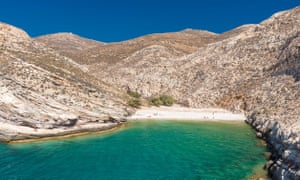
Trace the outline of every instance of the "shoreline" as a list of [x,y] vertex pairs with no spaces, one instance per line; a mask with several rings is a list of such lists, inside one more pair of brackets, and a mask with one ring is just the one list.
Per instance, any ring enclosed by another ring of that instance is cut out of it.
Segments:
[[282,128],[282,125],[275,120],[257,118],[255,114],[252,114],[246,121],[252,128],[256,130],[258,136],[257,137],[263,140],[267,143],[268,150],[271,152],[271,156],[267,159],[267,163],[265,165],[270,177],[282,177],[282,179],[299,179],[300,175],[299,163],[300,158],[299,153],[300,148],[299,143],[299,136],[292,131],[288,131],[284,128]]
[[[275,121],[259,119],[254,116],[247,116],[241,113],[234,113],[224,109],[214,108],[196,109],[177,106],[169,107],[162,106],[160,107],[142,107],[141,109],[137,109],[135,113],[125,118],[127,122],[133,121],[153,120],[184,121],[195,121],[218,122],[235,123],[239,122],[247,123],[257,131],[257,137],[264,140],[268,144],[268,148],[272,155],[267,161],[265,167],[271,176],[276,176],[284,172],[287,177],[298,177],[300,173],[299,169],[293,169],[287,168],[286,163],[292,161],[293,164],[297,164],[299,157],[297,153],[300,148],[295,142],[298,138],[290,138],[292,131],[288,134],[281,129],[281,125]],[[34,142],[52,140],[57,140],[96,134],[108,133],[113,132],[127,125],[126,122],[119,122],[117,123],[93,123],[77,125],[71,128],[43,129],[35,129],[28,127],[15,125],[4,123],[0,123],[0,141],[8,144],[21,143]],[[283,157],[281,149],[284,149],[289,155]],[[289,159],[290,156],[296,157],[293,160]],[[290,146],[286,147],[286,143],[291,144]]]
[[97,124],[95,123],[77,126],[71,128],[65,129],[35,129],[28,127],[14,125],[2,123],[0,123],[0,129],[2,132],[7,133],[7,137],[1,137],[0,141],[8,144],[21,143],[41,141],[60,139],[65,139],[75,137],[83,136],[93,134],[99,134],[113,131],[118,129],[124,126],[125,123],[115,123]]
[[130,121],[135,120],[174,120],[179,121],[177,120],[188,121],[216,121],[237,122],[243,122],[246,120],[246,116],[244,114],[240,113],[233,113],[224,109],[214,108],[197,109],[193,108],[179,107],[170,107],[162,106],[160,107],[141,107],[143,108],[137,110],[134,114],[126,118],[126,119]]
[[125,126],[125,124],[121,124],[121,125],[116,126],[109,129],[98,130],[92,131],[94,130],[89,131],[85,131],[68,134],[62,135],[53,136],[37,138],[35,139],[29,139],[13,140],[7,143],[10,144],[20,144],[25,143],[38,142],[54,140],[62,140],[71,138],[82,137],[92,135],[104,134],[107,133],[114,132],[120,129]]
[[[124,126],[125,123],[117,122],[119,123],[107,123],[103,124],[95,123],[83,124],[68,128],[46,129],[35,129],[30,127],[14,125],[0,122],[0,130],[3,134],[0,134],[0,141],[11,144],[14,143],[22,143],[39,141],[70,138],[92,134],[99,134],[113,131],[120,128]],[[205,108],[199,109],[176,106],[168,107],[162,106],[160,107],[142,107],[141,109],[137,109],[135,113],[127,117],[125,121],[142,120],[159,120],[190,121],[227,122],[231,123],[234,122],[245,122],[246,118],[245,114],[239,113],[233,113],[229,111],[223,109],[211,108]]]

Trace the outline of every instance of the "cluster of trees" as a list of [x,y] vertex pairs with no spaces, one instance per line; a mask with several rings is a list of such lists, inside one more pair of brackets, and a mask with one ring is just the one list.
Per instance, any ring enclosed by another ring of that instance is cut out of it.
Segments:
[[[159,95],[161,96],[151,98],[148,100],[148,104],[150,105],[157,106],[171,106],[175,103],[175,99],[171,96],[167,95]],[[129,91],[127,92],[130,97],[130,99],[128,101],[128,105],[133,107],[138,108],[142,105],[141,94],[140,94],[137,92]]]
[[158,106],[164,105],[165,106],[171,106],[173,105],[175,101],[173,97],[168,95],[161,95],[158,97],[156,97],[149,100],[149,104],[151,105]]
[[127,94],[132,97],[128,100],[128,105],[132,107],[139,108],[142,104],[141,98],[141,94],[137,93],[139,92],[127,91]]

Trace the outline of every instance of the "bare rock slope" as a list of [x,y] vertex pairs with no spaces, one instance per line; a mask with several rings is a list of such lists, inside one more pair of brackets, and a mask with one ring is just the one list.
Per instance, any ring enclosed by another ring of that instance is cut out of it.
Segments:
[[[204,107],[221,107],[236,111],[243,111],[248,117],[247,121],[261,133],[268,142],[273,153],[272,158],[268,163],[268,168],[272,173],[273,179],[280,179],[284,177],[288,179],[297,179],[300,175],[300,119],[300,95],[299,91],[300,79],[300,7],[277,13],[268,19],[256,25],[245,25],[220,35],[207,32],[188,30],[177,33],[152,35],[124,42],[108,44],[91,48],[80,52],[80,56],[73,52],[72,59],[87,68],[89,73],[95,77],[104,81],[111,86],[124,91],[128,89],[141,93],[143,97],[147,98],[161,94],[169,94],[176,98],[177,102],[187,106],[199,108]],[[56,46],[54,40],[52,46]]]
[[69,58],[60,55],[56,52],[40,43],[34,41],[23,31],[9,25],[1,23],[0,26],[0,127],[0,141],[7,141],[32,138],[48,137],[52,136],[111,128],[115,126],[119,125],[120,121],[127,113],[123,94],[111,88],[100,81],[86,74],[86,68],[75,62]]

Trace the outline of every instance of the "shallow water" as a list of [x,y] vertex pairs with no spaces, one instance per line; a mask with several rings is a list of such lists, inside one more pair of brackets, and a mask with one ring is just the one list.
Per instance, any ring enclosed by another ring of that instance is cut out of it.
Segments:
[[30,143],[8,145],[0,144],[0,178],[7,179],[246,179],[251,175],[265,163],[263,153],[266,149],[261,146],[257,146],[259,140],[255,138],[255,133],[250,127],[243,123],[189,122],[165,121],[143,121],[139,122],[130,122],[127,126],[115,132],[99,135],[88,136],[77,138]]

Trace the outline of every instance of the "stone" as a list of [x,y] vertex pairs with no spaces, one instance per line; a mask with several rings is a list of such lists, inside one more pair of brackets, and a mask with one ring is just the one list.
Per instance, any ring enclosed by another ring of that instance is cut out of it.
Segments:
[[291,153],[290,150],[285,150],[283,153],[283,157],[284,159],[288,158],[288,157],[290,154]]
[[264,167],[266,169],[268,169],[275,163],[271,160],[267,161],[267,162]]
[[265,159],[269,160],[271,157],[272,153],[270,152],[265,152],[264,155]]
[[263,136],[261,132],[257,132],[256,135],[257,138],[263,138]]

